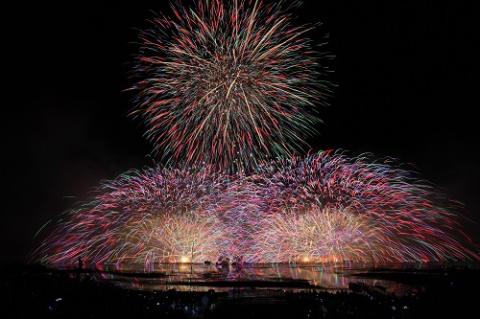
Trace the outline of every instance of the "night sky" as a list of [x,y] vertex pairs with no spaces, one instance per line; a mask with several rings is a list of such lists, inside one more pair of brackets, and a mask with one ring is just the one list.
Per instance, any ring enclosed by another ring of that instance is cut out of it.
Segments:
[[[93,188],[103,179],[110,179],[131,168],[138,168],[155,163],[151,145],[144,140],[142,123],[127,117],[132,107],[127,74],[135,50],[136,29],[146,26],[145,20],[155,11],[165,10],[167,1],[133,1],[128,4],[97,0],[32,5],[25,2],[3,11],[7,18],[3,22],[2,51],[8,55],[3,60],[3,73],[8,83],[2,86],[2,134],[4,138],[1,171],[4,188],[1,228],[1,263],[20,262],[33,244],[35,232],[49,219],[89,196]],[[338,86],[329,108],[321,111],[325,124],[319,127],[321,135],[312,142],[314,149],[342,148],[357,154],[370,151],[380,157],[391,156],[416,168],[424,178],[434,183],[450,197],[466,204],[465,215],[480,222],[480,200],[478,196],[480,176],[477,109],[478,93],[474,68],[474,40],[478,38],[478,18],[469,2],[456,1],[443,5],[437,1],[335,1],[307,0],[297,14],[301,22],[324,22],[323,26],[310,36],[320,42],[326,31],[330,34],[329,50],[337,56],[332,65],[336,72],[332,79]]]

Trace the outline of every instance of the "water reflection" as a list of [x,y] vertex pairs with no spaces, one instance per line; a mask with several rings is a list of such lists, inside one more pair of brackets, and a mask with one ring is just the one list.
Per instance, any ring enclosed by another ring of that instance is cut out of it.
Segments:
[[387,293],[402,294],[411,287],[394,281],[354,276],[356,274],[368,271],[369,267],[352,268],[344,265],[340,266],[318,266],[310,265],[294,266],[286,264],[260,265],[251,265],[240,268],[230,267],[217,267],[213,265],[199,264],[163,264],[157,266],[155,274],[142,274],[139,269],[132,268],[119,271],[88,274],[98,281],[107,281],[113,285],[128,289],[155,291],[174,289],[178,291],[207,291],[211,289],[218,291],[229,291],[233,289],[260,289],[264,288],[297,291],[319,289],[332,291],[347,290],[351,288],[353,283],[372,287],[379,287]]

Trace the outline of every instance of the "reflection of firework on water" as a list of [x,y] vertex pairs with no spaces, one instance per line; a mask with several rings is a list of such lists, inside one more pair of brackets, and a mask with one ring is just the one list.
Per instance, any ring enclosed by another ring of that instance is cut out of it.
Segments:
[[127,264],[142,265],[146,271],[154,271],[156,263],[216,261],[220,256],[248,262],[368,262],[381,263],[418,261],[422,262],[477,259],[477,255],[468,249],[468,239],[462,232],[457,217],[440,206],[431,187],[425,186],[406,171],[386,164],[370,163],[367,158],[349,159],[342,155],[329,152],[324,152],[303,159],[295,158],[262,165],[252,175],[223,175],[207,169],[197,170],[153,169],[138,173],[126,175],[104,185],[100,194],[90,203],[64,217],[33,255],[34,259],[47,264],[59,266],[75,264],[80,257],[85,264],[114,264],[120,267]]
[[141,49],[134,72],[139,79],[134,88],[139,94],[135,114],[145,118],[148,129],[147,136],[165,156],[190,163],[207,162],[220,168],[245,167],[266,156],[289,154],[305,145],[304,138],[315,131],[314,125],[317,121],[315,105],[324,104],[330,87],[323,79],[328,72],[323,62],[330,57],[315,52],[309,39],[304,37],[313,27],[293,26],[289,9],[296,5],[282,1],[271,4],[249,0],[198,0],[191,9],[180,5],[172,5],[173,16],[160,16],[154,19],[150,28],[141,33]]

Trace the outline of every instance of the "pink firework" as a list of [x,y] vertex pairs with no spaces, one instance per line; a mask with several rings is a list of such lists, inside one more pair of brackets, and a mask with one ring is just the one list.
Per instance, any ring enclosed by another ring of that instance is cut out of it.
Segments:
[[143,266],[146,271],[154,271],[157,264],[214,261],[221,257],[252,263],[275,263],[279,262],[318,263],[344,262],[385,264],[393,262],[437,262],[467,260],[478,260],[476,248],[462,231],[461,218],[448,210],[431,187],[425,185],[407,171],[385,164],[370,161],[368,157],[352,159],[337,153],[323,152],[303,159],[293,158],[260,165],[255,173],[230,175],[218,173],[214,170],[153,169],[126,175],[104,185],[94,200],[64,216],[33,254],[33,259],[52,266],[73,266],[80,257],[86,265],[114,265],[119,268],[130,265]]

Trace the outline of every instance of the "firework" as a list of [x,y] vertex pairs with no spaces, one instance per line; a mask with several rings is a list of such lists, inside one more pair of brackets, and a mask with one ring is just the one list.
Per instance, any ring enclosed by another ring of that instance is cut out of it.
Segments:
[[305,146],[305,138],[315,132],[315,125],[318,121],[316,106],[324,105],[329,92],[329,84],[325,81],[328,70],[326,61],[330,58],[328,54],[316,53],[306,34],[314,27],[308,26],[294,26],[290,10],[299,3],[295,0],[288,5],[283,1],[267,4],[260,0],[197,0],[191,8],[172,4],[173,15],[169,16],[160,16],[152,20],[150,29],[143,31],[140,36],[141,48],[134,71],[137,81],[133,88],[139,94],[136,101],[137,109],[133,113],[145,119],[148,129],[146,134],[155,146],[156,151],[171,159],[189,164],[205,162],[222,169],[251,167],[257,160],[271,156],[291,154]]
[[[261,166],[258,173],[250,178],[265,191],[262,196],[269,205],[269,213],[260,228],[257,245],[253,252],[261,260],[289,261],[302,259],[314,261],[327,260],[382,263],[395,262],[441,262],[451,260],[478,259],[476,252],[469,249],[470,241],[462,231],[461,219],[453,207],[438,194],[433,187],[416,178],[415,174],[391,164],[375,162],[368,156],[350,159],[338,152],[322,152],[305,158],[294,158]],[[282,250],[274,241],[283,243]]]
[[382,228],[371,224],[366,216],[354,214],[347,209],[338,209],[326,208],[322,209],[317,207],[306,212],[299,212],[293,211],[276,214],[261,220],[252,253],[257,260],[279,261],[293,263],[326,263],[347,261],[352,262],[364,262],[375,256],[383,243]]
[[259,261],[255,257],[251,250],[257,239],[258,228],[259,224],[263,219],[263,214],[269,211],[263,196],[263,192],[259,187],[242,176],[230,185],[227,192],[223,193],[214,212],[223,225],[222,229],[226,235],[223,239],[221,250],[222,252],[221,257],[226,257],[236,261],[241,261],[253,263]]
[[461,218],[454,207],[440,196],[433,187],[418,179],[413,173],[387,161],[379,162],[368,156],[350,158],[339,152],[326,151],[303,158],[294,154],[306,145],[305,138],[312,134],[319,119],[316,106],[325,105],[330,85],[326,82],[328,54],[316,53],[306,35],[314,27],[294,25],[291,10],[299,2],[278,1],[269,5],[260,0],[196,0],[192,6],[172,5],[173,16],[159,16],[151,21],[151,27],[140,34],[141,47],[134,70],[137,81],[132,87],[137,93],[135,114],[146,121],[148,138],[153,142],[156,150],[170,160],[166,167],[129,172],[101,186],[93,199],[60,217],[31,255],[32,260],[54,267],[82,265],[99,268],[108,265],[121,269],[140,266],[146,271],[154,271],[159,263],[196,263],[229,258],[233,261],[252,263],[330,263],[343,262],[384,264],[394,262],[438,262],[479,259],[476,247],[462,231]]
[[80,259],[83,265],[115,265],[118,269],[125,265],[143,265],[146,271],[154,270],[156,263],[193,262],[211,260],[219,255],[218,248],[223,237],[222,226],[213,214],[209,213],[209,207],[215,207],[215,197],[225,189],[226,179],[205,169],[197,171],[155,168],[141,172],[133,171],[103,185],[94,200],[70,212],[59,219],[51,232],[33,254],[34,258],[42,263],[53,265],[70,267],[77,264]]
[[118,269],[128,265],[141,265],[147,271],[154,271],[157,263],[176,263],[214,261],[221,257],[252,263],[273,263],[278,262],[319,263],[342,262],[384,264],[392,262],[436,262],[479,259],[476,252],[470,249],[473,245],[461,230],[460,217],[448,210],[433,188],[415,178],[414,174],[389,164],[374,162],[369,157],[349,158],[340,153],[322,152],[303,159],[296,157],[260,165],[255,173],[230,175],[219,173],[211,169],[154,169],[126,174],[111,182],[105,183],[93,201],[69,213],[58,221],[54,229],[32,255],[34,260],[53,266],[72,266],[81,258],[84,264],[115,265]]

